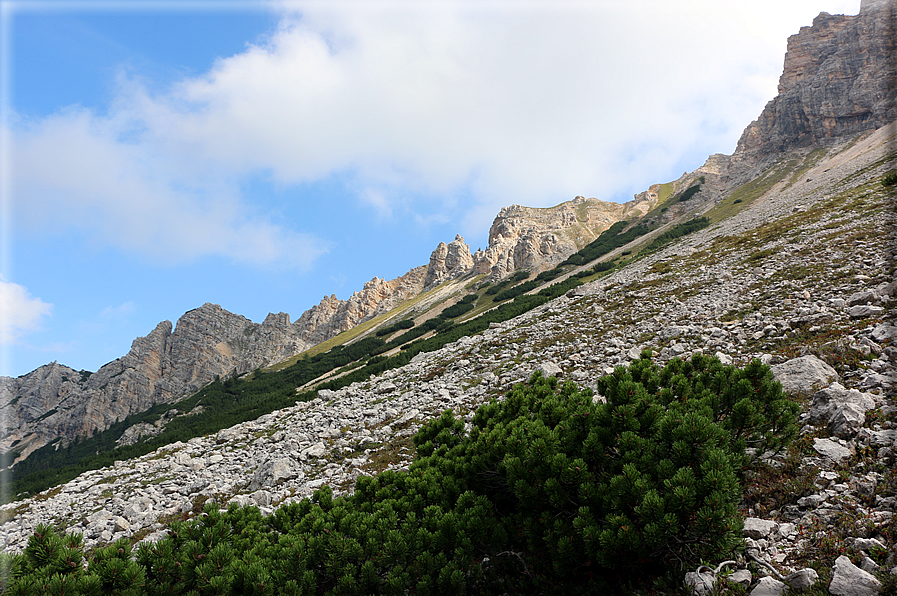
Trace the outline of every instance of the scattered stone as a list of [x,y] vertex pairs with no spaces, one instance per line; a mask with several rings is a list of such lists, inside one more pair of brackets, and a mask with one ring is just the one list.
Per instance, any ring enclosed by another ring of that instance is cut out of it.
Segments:
[[832,574],[832,579],[828,591],[835,596],[874,596],[880,593],[881,583],[873,575],[855,566],[847,556],[841,555],[836,559]]

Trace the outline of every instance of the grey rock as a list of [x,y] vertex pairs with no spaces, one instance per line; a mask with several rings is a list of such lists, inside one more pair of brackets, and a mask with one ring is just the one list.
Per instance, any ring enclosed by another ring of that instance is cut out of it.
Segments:
[[746,569],[738,569],[726,578],[728,582],[746,587],[749,587],[752,581],[753,577],[750,571]]
[[773,365],[771,369],[775,377],[782,385],[784,391],[791,394],[806,394],[820,387],[829,385],[833,382],[838,380],[837,372],[830,366],[815,356],[808,355],[786,361],[778,365]]
[[818,438],[814,440],[813,448],[820,454],[836,462],[840,462],[849,458],[852,454],[851,450],[830,439],[820,439]]
[[713,594],[714,586],[716,582],[716,575],[711,571],[703,571],[699,572],[688,572],[685,576],[685,583],[690,589],[692,596],[709,596]]
[[753,596],[781,596],[787,587],[783,582],[769,576],[761,578],[756,586],[751,590],[750,595]]
[[254,473],[248,488],[253,491],[263,487],[273,487],[284,481],[294,479],[302,476],[303,472],[299,469],[294,460],[284,457],[269,460],[260,465]]
[[887,548],[880,540],[873,538],[854,538],[853,548],[857,551],[867,551],[875,548],[880,549],[885,552]]
[[116,516],[113,520],[115,532],[124,532],[130,530],[131,525],[128,520],[121,516]]
[[871,574],[876,573],[881,567],[872,559],[868,556],[864,556],[859,567],[863,570]]
[[818,574],[813,568],[805,568],[791,574],[786,578],[789,586],[795,591],[804,591],[810,589],[818,580]]
[[875,317],[880,316],[885,312],[884,308],[879,306],[863,305],[859,305],[848,308],[848,315],[852,318],[858,319],[859,318]]
[[776,522],[753,517],[747,517],[744,522],[743,535],[755,540],[767,538],[775,531],[778,526]]
[[878,343],[897,340],[897,327],[888,323],[883,323],[876,326],[871,333],[871,338]]
[[836,559],[832,574],[832,579],[828,591],[835,596],[874,596],[880,593],[881,583],[873,575],[855,566],[848,557],[841,555]]
[[546,377],[559,376],[563,374],[563,371],[559,365],[551,361],[547,361],[539,365],[538,370],[541,371],[543,376]]

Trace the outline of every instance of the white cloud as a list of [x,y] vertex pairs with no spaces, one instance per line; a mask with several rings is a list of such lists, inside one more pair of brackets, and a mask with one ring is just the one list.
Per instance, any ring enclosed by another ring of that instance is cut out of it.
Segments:
[[[247,264],[307,267],[326,247],[310,235],[294,232],[265,220],[240,198],[236,179],[187,158],[183,148],[180,155],[165,153],[164,148],[146,137],[147,133],[135,133],[137,140],[127,138],[134,123],[121,117],[101,118],[85,110],[72,109],[24,127],[13,133],[14,204],[21,224],[45,232],[75,228],[89,235],[91,240],[168,262],[192,261],[206,256],[221,256]],[[188,174],[191,163],[197,167]]]
[[0,343],[9,344],[13,343],[22,336],[32,331],[39,329],[43,319],[51,314],[53,306],[31,295],[25,287],[6,280],[0,275]]
[[[16,130],[16,196],[26,219],[40,226],[76,226],[115,246],[173,261],[217,255],[252,264],[307,266],[324,250],[317,239],[273,223],[254,210],[238,188],[241,180],[264,173],[279,185],[304,183],[335,175],[350,175],[359,200],[384,218],[396,213],[396,203],[412,197],[486,225],[500,206],[515,203],[544,206],[582,194],[606,199],[645,189],[687,159],[699,160],[710,152],[731,151],[740,132],[774,94],[787,38],[823,8],[832,12],[856,12],[858,1],[833,1],[821,8],[812,0],[736,2],[702,0],[674,3],[655,0],[635,2],[285,2],[281,26],[267,43],[218,61],[204,76],[184,80],[163,94],[149,94],[138,82],[123,78],[117,100],[105,117],[75,109]],[[473,197],[464,204],[451,203],[454,195]]]

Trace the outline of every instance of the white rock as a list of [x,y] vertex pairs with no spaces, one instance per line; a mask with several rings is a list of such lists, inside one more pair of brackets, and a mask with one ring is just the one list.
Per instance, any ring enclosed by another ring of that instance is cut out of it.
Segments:
[[869,573],[855,566],[848,557],[841,555],[835,560],[829,592],[836,596],[874,596],[880,593],[881,583]]
[[750,596],[780,596],[784,593],[787,586],[782,582],[769,576],[760,578],[758,583],[750,593]]
[[829,439],[823,439],[815,438],[813,447],[819,454],[829,458],[836,462],[839,462],[848,459],[853,453],[847,448]]
[[808,355],[786,361],[781,364],[772,366],[771,369],[775,377],[782,385],[785,392],[793,394],[807,393],[821,386],[827,386],[831,383],[838,380],[837,372],[830,366],[815,356]]
[[744,536],[757,540],[763,539],[768,537],[777,529],[778,525],[776,522],[753,517],[749,517],[745,519],[743,532]]

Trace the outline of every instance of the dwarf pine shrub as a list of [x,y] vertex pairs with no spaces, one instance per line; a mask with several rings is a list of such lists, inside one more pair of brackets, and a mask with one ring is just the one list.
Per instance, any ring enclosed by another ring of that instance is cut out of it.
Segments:
[[404,594],[607,593],[724,556],[741,542],[740,477],[758,454],[781,448],[795,433],[798,407],[787,400],[767,367],[755,361],[742,370],[699,355],[688,361],[674,360],[661,369],[646,357],[597,381],[597,393],[536,374],[528,383],[516,386],[504,399],[480,407],[468,427],[449,412],[423,426],[413,439],[419,454],[408,470],[359,479],[353,495],[337,498],[324,486],[312,498],[284,506],[265,519],[256,508],[206,506],[201,517],[171,524],[167,536],[155,544],[142,544],[134,559],[125,540],[97,550],[85,568],[78,536],[61,536],[41,525],[24,553],[7,558],[6,594],[334,594]]

